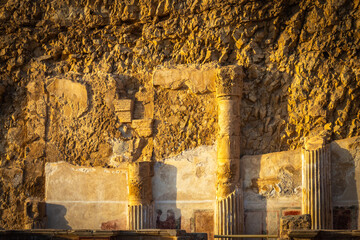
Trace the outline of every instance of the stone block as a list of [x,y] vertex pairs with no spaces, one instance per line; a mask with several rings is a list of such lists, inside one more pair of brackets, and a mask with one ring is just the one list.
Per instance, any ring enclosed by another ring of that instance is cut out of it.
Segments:
[[137,129],[145,129],[152,128],[153,124],[153,119],[136,119],[132,121],[132,128]]
[[63,104],[60,110],[62,115],[69,117],[78,117],[82,115],[88,108],[88,94],[87,90],[86,85],[80,83],[65,79],[56,79],[48,85],[47,89],[50,94],[50,101],[54,101],[54,105],[57,102],[51,97],[55,97],[58,100]]
[[141,137],[148,137],[152,135],[153,131],[152,127],[153,125],[153,119],[137,119],[132,121],[132,128],[134,128],[137,134]]
[[136,131],[140,137],[150,137],[152,135],[153,131],[153,129],[151,128],[143,128],[141,129],[137,129]]
[[45,146],[46,144],[44,140],[40,140],[38,141],[32,142],[32,143],[28,145],[28,150],[26,154],[26,158],[27,160],[31,160],[38,159],[44,156],[46,147]]
[[36,112],[38,115],[38,116],[43,118],[46,117],[47,113],[47,106],[46,101],[45,101],[42,99],[36,101]]
[[117,116],[120,122],[125,123],[130,123],[132,120],[132,113],[129,111],[124,111],[120,112],[116,112],[116,116]]
[[163,68],[155,70],[153,76],[153,86],[160,86],[175,90],[185,86],[189,87],[192,92],[196,93],[215,92],[215,82],[217,70],[217,65],[207,64],[209,65],[198,66],[194,66],[180,65],[173,68]]
[[133,100],[131,99],[121,99],[119,100],[114,100],[113,105],[114,103],[115,111],[115,112],[130,111],[130,113],[133,109]]
[[280,220],[280,238],[285,239],[289,239],[288,235],[291,230],[309,230],[311,227],[311,218],[310,214],[304,214],[302,215],[295,215],[283,216]]
[[22,184],[23,180],[23,170],[19,168],[1,168],[0,171],[0,175],[2,178],[1,180],[3,185],[11,186],[15,188]]

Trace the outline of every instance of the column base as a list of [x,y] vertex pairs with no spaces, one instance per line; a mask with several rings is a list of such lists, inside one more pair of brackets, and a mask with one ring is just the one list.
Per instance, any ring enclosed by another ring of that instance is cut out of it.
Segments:
[[149,229],[154,228],[154,216],[153,218],[154,209],[153,204],[147,205],[140,204],[136,205],[129,205],[128,208],[128,222],[129,230]]
[[244,219],[243,218],[244,214],[243,201],[243,197],[242,190],[238,187],[235,191],[230,194],[225,198],[216,200],[215,225],[215,233],[219,235],[230,235],[239,234],[243,232]]

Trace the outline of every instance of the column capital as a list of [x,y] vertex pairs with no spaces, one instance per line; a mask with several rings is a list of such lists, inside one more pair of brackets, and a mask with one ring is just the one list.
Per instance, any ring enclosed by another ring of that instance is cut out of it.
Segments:
[[216,94],[219,99],[219,97],[230,96],[236,96],[240,97],[242,93],[243,84],[243,80],[245,75],[242,66],[234,65],[228,65],[230,66],[225,66],[218,69],[217,73],[216,84]]
[[326,143],[325,139],[323,137],[319,136],[313,136],[315,137],[305,138],[304,145],[304,149],[309,151],[312,150],[316,150],[325,147]]

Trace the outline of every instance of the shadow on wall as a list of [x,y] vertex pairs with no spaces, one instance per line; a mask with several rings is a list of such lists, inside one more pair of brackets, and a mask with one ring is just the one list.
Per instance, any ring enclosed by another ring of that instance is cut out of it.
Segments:
[[[247,169],[242,168],[242,177],[246,175],[251,176],[243,189],[244,193],[244,230],[245,234],[262,234],[277,235],[279,232],[278,227],[282,214],[297,215],[301,213],[299,209],[286,206],[273,206],[278,192],[279,181],[286,179],[287,176],[293,176],[294,169],[290,166],[278,170],[278,175],[272,174],[274,176],[260,176],[261,169],[266,167],[261,165],[262,154],[272,153],[289,150],[289,143],[286,141],[293,141],[290,136],[284,134],[289,124],[289,96],[288,89],[293,82],[293,77],[285,72],[271,71],[265,70],[261,73],[259,65],[253,64],[246,68],[247,75],[244,81],[244,86],[241,104],[241,164],[244,165],[243,160],[244,157],[253,156],[248,160]],[[262,238],[250,238],[259,240]],[[254,84],[256,82],[262,86]],[[247,195],[251,192],[251,196]]]
[[301,215],[301,151],[296,151],[290,151],[273,153],[262,155],[244,156],[240,159],[244,167],[244,195],[245,217],[245,234],[262,234],[277,235],[279,232],[280,217],[290,215]]
[[[244,197],[244,219],[245,227],[244,225],[245,234],[267,234],[267,199],[260,193],[259,184],[253,181],[260,179],[261,162],[261,158],[262,157],[258,156],[258,160],[252,163],[251,172],[252,182],[251,186],[257,186],[253,190],[253,195],[257,200],[258,203],[261,202],[258,207],[254,208],[247,209],[246,199],[246,195]],[[246,168],[242,167],[242,176],[244,176]],[[252,238],[251,239],[260,240],[263,238]],[[245,240],[250,240],[250,238],[246,238]],[[252,200],[248,199],[249,203]],[[244,188],[244,195],[246,193]]]
[[[356,175],[356,165],[354,157],[349,150],[342,147],[336,142],[332,142],[331,146],[332,154],[332,176],[331,180],[333,203],[333,229],[358,229],[359,203],[357,186],[355,177]],[[351,143],[349,147],[351,148]]]
[[156,212],[156,229],[181,229],[181,210],[176,207],[177,193],[177,189],[176,185],[177,181],[177,168],[171,165],[160,163],[156,163],[154,167],[155,172],[157,177],[153,178],[153,184],[154,196]]
[[52,204],[48,203],[47,202],[46,207],[47,216],[55,216],[57,217],[48,218],[48,222],[47,224],[48,228],[55,229],[71,229],[71,228],[68,224],[68,222],[65,217],[67,212],[67,209],[62,205],[56,204]]

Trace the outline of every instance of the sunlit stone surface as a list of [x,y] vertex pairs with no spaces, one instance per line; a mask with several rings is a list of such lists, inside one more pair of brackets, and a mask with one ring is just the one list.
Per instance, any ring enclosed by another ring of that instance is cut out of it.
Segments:
[[153,162],[139,162],[130,164],[128,169],[129,173],[129,178],[128,182],[129,186],[129,194],[128,217],[128,225],[130,230],[147,229],[155,228],[154,221],[154,209],[152,193],[152,186],[153,166]]
[[[189,232],[206,232],[211,240],[216,233],[279,234],[281,218],[288,218],[286,225],[291,236],[291,225],[301,228],[304,224],[295,224],[306,210],[311,216],[314,233],[323,234],[314,228],[356,230],[360,225],[360,163],[360,58],[359,54],[360,8],[358,1],[332,0],[315,1],[177,0],[105,1],[1,0],[0,8],[0,229],[40,228],[93,229],[111,231],[142,228],[183,229]],[[330,146],[315,150],[318,141],[308,142],[316,136],[322,136]],[[136,170],[144,161],[152,165],[154,172]],[[45,202],[46,214],[41,206]],[[144,188],[148,194],[141,195]]]
[[215,232],[220,235],[232,235],[242,233],[244,222],[243,195],[240,155],[240,126],[239,122],[240,116],[240,104],[242,89],[242,83],[244,74],[242,68],[238,66],[230,66],[219,69],[216,81],[216,91],[218,106],[218,123],[219,127],[217,141],[217,172],[216,193],[215,222]]

